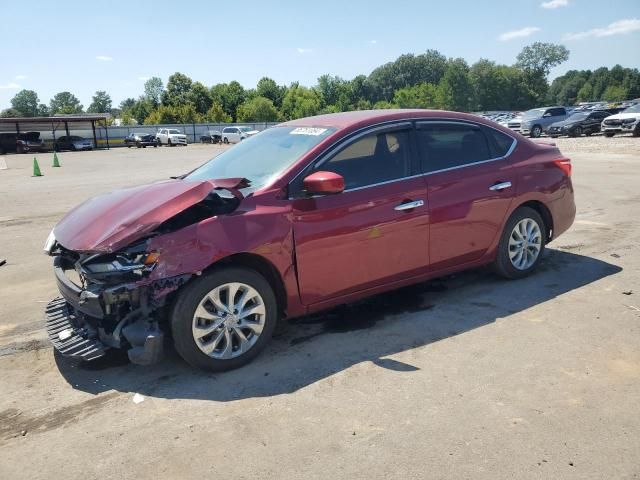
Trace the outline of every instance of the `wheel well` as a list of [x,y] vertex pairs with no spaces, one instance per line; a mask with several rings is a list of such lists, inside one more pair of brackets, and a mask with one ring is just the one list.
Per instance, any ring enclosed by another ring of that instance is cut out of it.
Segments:
[[528,207],[533,209],[539,213],[542,218],[544,222],[547,235],[547,241],[550,241],[552,239],[553,231],[553,219],[551,214],[548,208],[542,202],[533,200],[535,201],[529,201],[522,204],[517,208],[524,207]]
[[278,304],[278,308],[281,314],[286,310],[287,304],[287,298],[284,283],[278,271],[272,263],[263,257],[255,254],[247,253],[238,253],[224,258],[208,267],[206,271],[219,266],[229,265],[246,267],[255,271],[262,275],[273,287],[276,298]]

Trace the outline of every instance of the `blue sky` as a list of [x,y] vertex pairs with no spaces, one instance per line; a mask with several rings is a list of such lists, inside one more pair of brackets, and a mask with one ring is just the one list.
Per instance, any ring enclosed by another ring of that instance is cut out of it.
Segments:
[[319,2],[242,0],[238,2],[180,1],[31,1],[26,12],[23,2],[2,0],[2,27],[0,31],[0,108],[9,107],[11,98],[22,88],[34,89],[44,104],[58,91],[68,90],[78,96],[86,109],[95,90],[106,90],[117,105],[123,98],[141,95],[145,78],[158,75],[165,83],[170,74],[179,71],[207,85],[237,80],[249,89],[264,75],[286,84],[296,80],[305,85],[314,85],[319,74],[328,73],[348,78],[364,73],[405,53],[420,53],[432,47],[449,57],[464,57],[470,64],[482,57],[510,65],[522,47],[535,41],[562,43],[571,50],[570,60],[551,73],[554,77],[570,69],[593,69],[618,63],[626,67],[640,67],[640,0],[454,0],[450,1],[366,0],[326,0]]

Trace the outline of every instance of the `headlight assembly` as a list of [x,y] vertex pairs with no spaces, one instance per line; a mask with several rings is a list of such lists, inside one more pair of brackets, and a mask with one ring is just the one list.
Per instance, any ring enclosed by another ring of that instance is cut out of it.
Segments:
[[51,255],[54,247],[55,247],[56,241],[53,230],[51,230],[45,242],[43,249],[45,254],[47,255]]

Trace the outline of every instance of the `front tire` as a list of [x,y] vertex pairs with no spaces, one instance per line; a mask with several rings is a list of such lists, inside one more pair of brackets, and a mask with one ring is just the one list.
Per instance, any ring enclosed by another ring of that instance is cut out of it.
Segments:
[[505,226],[500,240],[496,259],[494,263],[494,268],[498,274],[506,278],[515,279],[527,276],[537,267],[544,252],[547,236],[546,227],[539,213],[530,207],[519,207],[511,216]]
[[538,138],[540,137],[542,133],[542,129],[541,126],[537,125],[535,125],[531,130],[530,136],[533,138]]
[[216,270],[196,280],[180,293],[171,313],[171,325],[176,351],[192,366],[210,371],[219,372],[241,367],[256,357],[265,347],[271,337],[277,321],[278,309],[273,289],[262,276],[253,270],[240,267],[227,267]]
[[610,138],[614,136],[616,134],[613,132],[603,132],[603,135],[608,138]]

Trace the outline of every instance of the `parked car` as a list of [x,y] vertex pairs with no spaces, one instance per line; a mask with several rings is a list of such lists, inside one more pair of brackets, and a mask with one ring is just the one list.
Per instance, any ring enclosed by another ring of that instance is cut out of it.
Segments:
[[146,146],[150,146],[157,147],[158,143],[155,135],[150,133],[142,132],[134,132],[127,136],[124,141],[125,145],[129,148],[135,146],[138,148],[145,148]]
[[255,135],[258,131],[246,126],[242,126],[238,127],[225,127],[222,131],[222,137],[223,143],[238,143],[243,140],[250,137],[250,136]]
[[8,132],[6,133],[0,133],[0,154],[9,153],[18,153],[41,152],[47,151],[46,145],[40,137],[40,132],[27,132],[18,134],[16,133]]
[[421,110],[376,110],[332,114],[295,120],[267,129],[181,177],[101,195],[73,209],[55,227],[45,243],[45,253],[54,256],[54,271],[61,296],[46,307],[48,337],[62,354],[90,360],[104,355],[108,348],[126,349],[132,362],[149,363],[161,357],[164,333],[169,330],[177,351],[189,364],[214,371],[228,370],[249,362],[265,347],[279,318],[300,316],[443,275],[490,263],[505,278],[521,278],[536,270],[547,244],[568,229],[576,216],[570,161],[552,144],[534,142],[492,122],[470,114]]
[[507,128],[514,131],[520,132],[521,125],[522,121],[522,114],[520,114],[511,119],[507,121]]
[[169,129],[165,128],[159,130],[156,135],[157,143],[159,145],[166,145],[171,146],[180,145],[187,146],[187,139],[186,135],[181,133],[178,129]]
[[73,151],[84,150],[92,150],[94,147],[93,142],[89,139],[84,138],[79,136],[62,136],[57,138],[54,146],[56,151],[69,150]]
[[600,131],[602,121],[612,114],[605,110],[587,110],[574,113],[562,121],[553,123],[548,127],[547,134],[553,138],[563,135],[567,135],[573,137],[579,137],[583,134],[589,136]]
[[637,104],[626,109],[620,113],[610,116],[603,120],[601,126],[601,130],[604,136],[611,137],[618,133],[632,133],[634,137],[640,136],[640,104]]
[[207,143],[214,144],[221,143],[222,139],[222,136],[220,131],[216,130],[210,130],[204,135],[200,136],[200,142],[203,143]]
[[523,113],[520,125],[520,133],[523,135],[528,135],[533,138],[537,138],[541,136],[552,123],[562,121],[568,117],[568,113],[566,107],[543,107],[529,110]]

